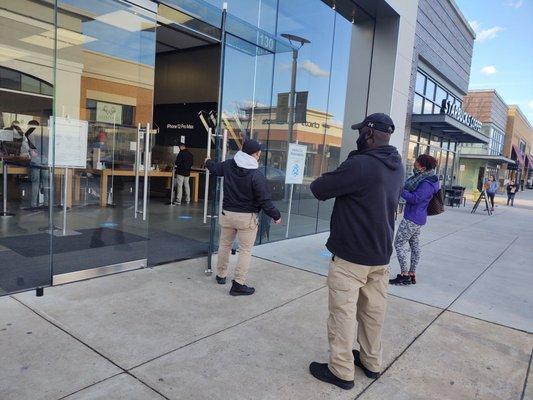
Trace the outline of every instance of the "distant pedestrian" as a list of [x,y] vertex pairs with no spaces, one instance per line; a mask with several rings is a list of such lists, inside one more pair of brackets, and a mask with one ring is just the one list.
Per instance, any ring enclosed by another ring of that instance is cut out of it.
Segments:
[[180,143],[179,148],[180,150],[176,158],[175,162],[177,178],[176,180],[177,190],[176,204],[180,205],[182,201],[183,189],[185,187],[185,200],[188,205],[190,202],[190,182],[189,184],[191,170],[194,163],[194,159],[192,154],[184,143]]
[[510,180],[506,187],[507,195],[507,205],[510,206],[508,205],[514,206],[514,202],[515,196],[519,189],[517,184],[516,184],[514,180]]
[[[381,337],[386,308],[387,286],[396,212],[404,175],[402,161],[397,149],[389,144],[394,125],[390,117],[384,114],[371,114],[362,122],[351,127],[360,131],[356,151],[352,151],[344,162],[334,171],[326,173],[311,184],[311,190],[315,197],[322,201],[335,198],[331,221],[331,231],[326,246],[333,255],[328,274],[329,302],[328,337],[330,353],[329,364],[314,362],[310,364],[310,372],[316,379],[350,390],[354,386],[355,366],[361,368],[368,378],[375,379],[380,376],[382,361]],[[360,351],[352,349],[356,333]]]
[[491,206],[491,211],[494,211],[494,199],[497,192],[499,186],[498,183],[493,175],[490,175],[488,179],[486,180],[485,181],[483,187],[486,192],[486,193],[489,198]]
[[232,296],[251,295],[255,292],[255,288],[245,285],[246,277],[251,261],[251,252],[256,239],[259,223],[258,213],[262,210],[277,224],[281,223],[281,215],[278,209],[273,205],[266,178],[259,170],[258,161],[261,155],[261,144],[251,139],[244,142],[242,150],[237,152],[233,159],[217,163],[206,159],[206,166],[210,173],[220,177],[224,177],[224,188],[223,209],[219,217],[220,233],[216,280],[218,284],[225,284],[228,271],[229,258],[234,240],[238,236],[239,252],[235,274],[230,292]]
[[[424,153],[418,157],[414,164],[414,173],[406,182],[401,195],[406,203],[404,211],[404,217],[399,225],[394,244],[401,271],[395,278],[389,281],[390,284],[399,285],[416,284],[416,269],[418,265],[420,257],[420,235],[422,226],[426,225],[428,210],[428,206],[434,194],[438,191],[440,186],[438,177],[435,173],[435,169],[437,165],[437,160],[433,157]],[[409,270],[408,267],[408,260],[406,248],[406,244],[409,244],[411,253]]]

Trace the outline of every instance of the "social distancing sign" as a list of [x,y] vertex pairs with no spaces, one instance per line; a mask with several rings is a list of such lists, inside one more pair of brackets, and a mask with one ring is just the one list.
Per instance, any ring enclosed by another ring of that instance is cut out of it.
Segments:
[[287,166],[285,180],[285,184],[302,184],[304,175],[306,156],[307,150],[307,146],[303,145],[295,144],[290,143],[288,150]]

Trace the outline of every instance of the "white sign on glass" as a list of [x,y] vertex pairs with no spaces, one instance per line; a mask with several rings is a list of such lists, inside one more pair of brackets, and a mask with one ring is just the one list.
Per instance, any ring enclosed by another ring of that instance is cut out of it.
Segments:
[[303,182],[304,173],[306,157],[307,150],[307,146],[303,145],[296,144],[290,143],[288,150],[287,166],[285,180],[285,184],[302,184]]
[[59,117],[51,117],[49,120],[49,130],[54,133],[49,136],[49,149],[54,149],[54,162],[50,159],[48,164],[52,167],[75,168],[86,168],[87,164],[88,130],[88,121]]

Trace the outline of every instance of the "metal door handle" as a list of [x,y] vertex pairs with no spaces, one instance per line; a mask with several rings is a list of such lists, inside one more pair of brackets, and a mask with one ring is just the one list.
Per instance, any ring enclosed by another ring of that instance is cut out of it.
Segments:
[[[223,133],[223,137],[222,158],[222,162],[226,161],[227,150],[228,134],[228,130],[224,128]],[[223,212],[222,211],[223,201],[224,189],[223,191],[224,185],[224,177],[220,177],[220,187],[219,208],[219,213]]]
[[141,125],[139,122],[138,126],[136,146],[135,153],[135,161],[134,165],[135,173],[135,183],[134,206],[134,218],[137,218],[139,211],[138,203],[139,187],[139,179],[140,157],[140,141],[141,129]]
[[[203,223],[206,224],[207,222],[208,205],[209,185],[210,172],[206,167],[206,174],[204,192],[204,206]],[[211,155],[211,148],[212,132],[212,128],[208,129],[207,152],[207,159],[210,159]]]
[[149,170],[151,162],[150,151],[150,126],[149,122],[146,126],[145,141],[144,167],[143,204],[142,214],[143,216],[143,221],[146,221],[147,211],[148,189],[148,184]]

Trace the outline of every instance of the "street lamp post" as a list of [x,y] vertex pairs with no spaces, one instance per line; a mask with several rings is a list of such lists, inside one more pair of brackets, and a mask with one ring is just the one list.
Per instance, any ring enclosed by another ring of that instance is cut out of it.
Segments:
[[296,88],[297,69],[298,59],[299,50],[306,44],[310,43],[310,41],[304,38],[295,35],[289,34],[282,34],[281,36],[289,40],[292,45],[294,41],[300,45],[296,48],[293,48],[292,53],[292,68],[291,83],[291,87],[289,95],[289,105],[288,128],[288,140],[291,144],[293,140],[293,130],[295,114]]
[[[310,41],[304,38],[290,34],[282,34],[282,37],[288,39],[291,44],[298,43],[298,47],[293,48],[292,55],[292,64],[291,87],[289,95],[289,105],[288,128],[288,141],[290,145],[293,141],[293,129],[295,117],[296,84],[297,70],[297,63],[299,50],[306,44],[310,43]],[[294,184],[291,184],[290,189],[290,193],[287,214],[286,239],[289,235],[290,222],[293,194],[294,188]],[[299,143],[297,139],[295,143]]]

